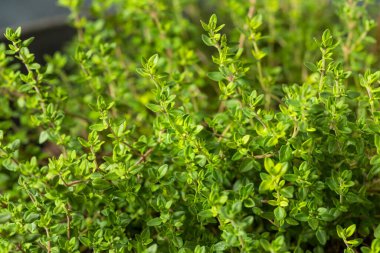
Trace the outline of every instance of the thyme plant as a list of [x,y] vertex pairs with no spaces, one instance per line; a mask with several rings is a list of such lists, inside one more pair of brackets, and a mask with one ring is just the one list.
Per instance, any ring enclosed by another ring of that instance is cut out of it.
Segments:
[[6,30],[4,35],[9,42],[0,49],[0,252],[181,252],[291,252],[300,253],[345,252],[380,253],[380,78],[376,24],[368,10],[380,6],[369,0],[300,1],[252,0],[243,1],[227,0],[93,0],[86,15],[81,0],[59,0],[60,4],[71,10],[70,21],[78,34],[63,51],[46,57],[46,64],[37,63],[28,48],[34,39],[23,39],[20,28]]

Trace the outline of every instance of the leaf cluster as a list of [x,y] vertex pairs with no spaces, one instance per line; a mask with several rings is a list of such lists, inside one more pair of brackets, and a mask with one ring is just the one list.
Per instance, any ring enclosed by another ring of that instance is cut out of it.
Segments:
[[21,39],[21,29],[7,29],[4,35],[9,42],[0,48],[0,252],[181,252],[293,252],[298,253],[349,252],[380,253],[380,110],[380,66],[374,21],[367,10],[378,5],[369,0],[300,1],[252,0],[248,1],[220,0],[201,1],[191,0],[93,0],[87,16],[83,1],[59,0],[60,4],[70,9],[70,21],[77,31],[76,36],[64,50],[46,58],[46,63],[40,65],[28,48],[34,39]]

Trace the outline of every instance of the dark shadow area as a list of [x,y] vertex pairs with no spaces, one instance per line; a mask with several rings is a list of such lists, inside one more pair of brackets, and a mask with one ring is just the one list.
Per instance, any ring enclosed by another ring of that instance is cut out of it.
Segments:
[[43,56],[47,54],[50,55],[59,50],[63,48],[66,43],[70,41],[73,36],[74,36],[76,31],[71,27],[63,23],[64,24],[57,24],[53,26],[50,26],[40,30],[30,31],[23,34],[23,38],[35,37],[33,43],[29,47],[30,51],[35,54],[36,60],[37,62],[42,63],[45,61]]
[[16,28],[21,25],[23,38],[35,37],[34,42],[30,45],[30,49],[35,55],[38,62],[43,63],[43,55],[47,54],[51,54],[60,49],[75,35],[75,30],[67,24],[67,16],[70,12],[68,10],[57,5],[57,0],[0,0],[0,42],[7,43],[7,42],[3,35],[7,27]]

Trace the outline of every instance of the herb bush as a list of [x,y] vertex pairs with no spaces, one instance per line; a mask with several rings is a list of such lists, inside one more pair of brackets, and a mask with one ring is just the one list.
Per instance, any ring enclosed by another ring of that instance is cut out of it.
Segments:
[[0,252],[297,252],[380,252],[380,158],[379,63],[375,24],[367,10],[380,7],[368,0],[302,1],[252,0],[248,1],[222,0],[93,0],[88,15],[84,15],[80,0],[61,0],[71,11],[70,19],[78,34],[64,52],[47,57],[43,65],[37,63],[28,48],[33,39],[21,39],[21,29],[7,29],[5,35],[10,43],[0,46],[0,163]]

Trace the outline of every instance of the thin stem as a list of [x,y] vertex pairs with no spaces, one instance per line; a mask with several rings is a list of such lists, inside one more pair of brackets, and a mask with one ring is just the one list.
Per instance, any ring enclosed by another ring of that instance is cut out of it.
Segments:
[[49,231],[47,227],[45,227],[45,231],[48,239],[47,244],[47,249],[48,253],[51,253],[51,243],[49,239],[50,236]]
[[259,123],[265,128],[263,129],[267,129],[265,130],[269,129],[267,126],[259,116],[256,112],[253,112],[253,114],[256,120],[260,122]]
[[71,235],[70,228],[71,230],[71,225],[70,221],[71,221],[69,214],[66,215],[67,231],[67,239],[69,240],[71,239]]
[[[146,160],[153,152],[157,146],[149,148],[142,156],[141,154],[141,156],[129,169],[129,170],[142,163],[146,161]],[[161,136],[159,136],[158,141],[157,139],[157,144],[158,146],[161,142]],[[160,134],[163,132],[164,131],[160,131]]]
[[113,129],[111,124],[111,120],[112,119],[108,118],[107,123],[110,130],[112,134],[116,140],[116,141],[125,145],[134,153],[138,155],[140,154],[134,149],[132,145],[123,140],[122,141]]
[[325,49],[322,49],[322,68],[320,72],[320,77],[318,89],[319,94],[319,96],[322,91],[323,89],[323,81],[325,74],[326,64],[325,53]]
[[[9,158],[17,165],[19,165],[19,162],[15,159],[12,157]],[[7,155],[9,154],[5,152],[5,150],[0,147],[0,151],[4,154]]]
[[275,155],[271,153],[267,153],[267,154],[258,155],[252,156],[256,159],[262,159],[272,157]]
[[72,181],[68,183],[64,183],[66,187],[70,187],[74,185],[79,184],[86,181],[81,180],[75,180],[73,181]]
[[70,112],[66,110],[64,110],[65,115],[70,116],[72,117],[80,120],[87,124],[90,124],[91,123],[90,119],[89,119],[86,117],[77,113]]
[[21,184],[27,193],[29,197],[32,201],[35,206],[38,207],[38,203],[36,199],[30,192],[24,183]]
[[[106,72],[111,80],[108,86],[108,90],[109,94],[113,101],[115,101],[116,96],[115,91],[116,86],[117,86],[115,81],[112,79],[112,75],[110,69],[108,65],[108,63],[107,63],[105,64],[104,64]],[[111,111],[113,117],[117,117],[117,111],[114,106],[113,108],[112,106]]]
[[91,153],[94,157],[93,163],[95,168],[95,171],[98,171],[99,169],[99,167],[96,158],[97,160],[96,153],[95,154],[94,149],[92,145],[90,148]]
[[79,26],[80,22],[80,17],[78,12],[77,11],[73,12],[75,16],[74,18],[76,25],[77,23],[76,28],[78,32],[78,38],[79,42],[83,42],[84,37],[84,33],[83,28]]
[[150,155],[154,150],[153,146],[152,148],[149,148],[139,159],[134,165],[135,166],[136,166],[146,161],[146,158],[150,156]]
[[371,90],[369,86],[367,86],[366,89],[367,92],[369,97],[369,102],[371,110],[371,113],[374,120],[376,122],[378,121],[377,117],[375,117],[376,108],[375,110],[375,108],[373,96]]
[[[241,252],[246,252],[245,250],[246,248],[244,240],[240,234],[238,237],[240,245],[241,245],[241,249],[244,250]],[[238,230],[237,232],[239,232],[239,227],[232,219],[231,222],[232,226],[233,224],[234,229]]]
[[[29,74],[31,74],[33,79],[35,83],[32,86],[36,93],[38,97],[40,106],[44,116],[46,117],[47,111],[46,107],[47,107],[45,102],[44,97],[38,85],[42,83],[40,81],[38,78],[38,70],[34,71],[30,68],[29,64],[22,54],[20,52],[19,54],[19,58]],[[63,145],[59,145],[62,153],[65,158],[67,155],[66,149]],[[57,126],[54,122],[49,120],[49,124],[50,128],[55,129],[57,128]],[[21,47],[18,47],[19,51],[21,50]],[[18,45],[13,44],[16,46]]]
[[223,138],[224,138],[226,134],[231,127],[232,123],[228,124],[227,126],[219,137],[218,140],[219,143],[222,139]]
[[226,106],[226,102],[224,100],[222,101],[221,102],[218,109],[218,113],[219,113],[223,112]]
[[[255,11],[256,0],[250,0],[250,6],[248,11],[247,16],[249,20],[252,18]],[[246,37],[246,36],[244,33],[244,32],[240,34],[239,43],[239,49],[243,49],[244,48],[244,44]],[[243,31],[247,30],[248,29],[248,25],[249,24],[245,23],[243,29]]]
[[[159,31],[160,39],[163,41],[167,40],[168,36],[167,38],[166,32],[162,29],[162,25],[159,19],[158,14],[156,11],[152,11],[150,14],[150,15],[154,22],[157,27],[158,31]],[[167,57],[168,56],[169,64],[170,70],[172,66],[173,51],[170,47],[167,47],[165,48],[166,52]]]
[[293,119],[294,123],[293,132],[291,138],[293,138],[297,136],[299,132],[299,123],[297,119],[296,118],[295,116]]
[[[352,19],[352,17],[348,17],[351,19],[347,22],[347,30],[348,32],[346,41],[342,46],[343,56],[346,67],[349,68],[350,63],[349,65],[350,56],[352,52],[352,46],[353,34],[355,26],[356,25],[355,20]],[[350,10],[355,8],[354,4],[352,0],[347,0],[347,2],[346,2]]]
[[146,161],[147,158],[151,155],[155,148],[156,147],[152,147],[148,149],[145,153],[140,156],[140,158],[127,170],[130,170],[140,164]]
[[22,248],[21,244],[19,242],[17,245],[17,249],[22,252],[25,253],[25,252]]
[[20,58],[22,61],[22,62],[27,70],[27,72],[32,74],[33,79],[35,83],[33,86],[33,88],[37,94],[40,101],[40,105],[44,115],[46,115],[46,104],[45,104],[43,96],[39,88],[38,89],[38,84],[40,83],[37,76],[35,74],[29,67],[29,66],[26,62],[24,58],[23,58],[21,54],[20,53]]
[[[258,80],[262,89],[263,89],[265,97],[265,108],[268,110],[270,106],[271,102],[271,95],[269,91],[266,83],[264,78],[261,61],[260,59],[257,59],[256,67],[257,67],[258,76]],[[257,53],[257,55],[260,51],[256,42],[254,38],[252,43],[255,53]]]

